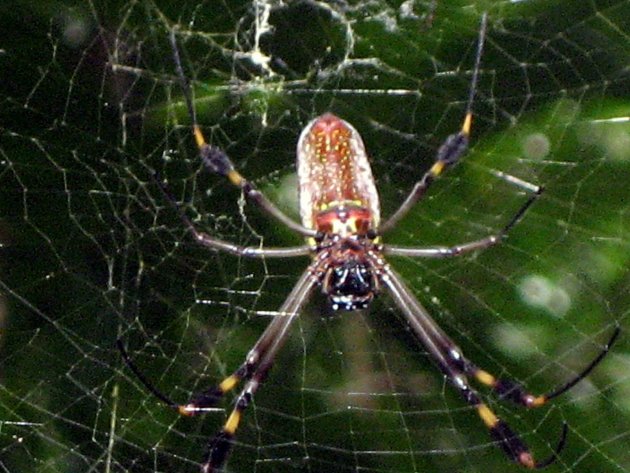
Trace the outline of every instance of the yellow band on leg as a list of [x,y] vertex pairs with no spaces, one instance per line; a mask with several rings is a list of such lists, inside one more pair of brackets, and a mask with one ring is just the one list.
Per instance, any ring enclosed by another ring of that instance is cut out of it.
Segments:
[[235,185],[236,186],[240,187],[244,180],[242,176],[235,170],[233,169],[228,172],[227,176],[231,183]]
[[472,122],[472,113],[469,112],[466,116],[461,130],[465,135],[470,135],[470,133]]
[[494,376],[487,372],[483,370],[478,370],[474,375],[477,380],[481,383],[487,386],[494,387],[496,383],[496,379]]
[[205,139],[200,129],[196,124],[193,128],[193,131],[197,145],[200,148],[207,144],[206,143]]
[[434,163],[429,172],[435,176],[439,176],[443,171],[445,167],[445,163],[443,161],[439,160]]
[[480,404],[477,408],[479,415],[484,423],[488,428],[492,428],[496,426],[499,421],[498,417],[491,411],[489,407],[484,404]]
[[233,436],[240,422],[241,414],[239,410],[235,409],[230,415],[223,429],[223,431]]
[[240,380],[239,376],[234,375],[228,376],[225,380],[220,383],[219,388],[223,394],[231,390],[237,385]]

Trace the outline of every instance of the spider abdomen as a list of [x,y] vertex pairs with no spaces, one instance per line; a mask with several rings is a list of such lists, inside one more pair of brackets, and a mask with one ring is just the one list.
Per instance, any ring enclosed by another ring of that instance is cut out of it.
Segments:
[[380,210],[378,196],[364,144],[359,134],[353,126],[332,114],[328,113],[314,119],[305,127],[300,136],[297,147],[297,164],[299,181],[300,211],[302,222],[305,227],[323,232],[344,235],[360,232],[366,232],[377,227],[380,219]]

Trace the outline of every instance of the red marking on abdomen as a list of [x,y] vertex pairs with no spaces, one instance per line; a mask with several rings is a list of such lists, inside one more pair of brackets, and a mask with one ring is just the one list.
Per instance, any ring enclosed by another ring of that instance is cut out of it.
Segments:
[[364,207],[335,206],[328,210],[322,211],[316,214],[315,219],[315,228],[319,231],[329,234],[337,231],[344,236],[350,233],[366,234],[369,229],[372,228],[372,215],[371,211]]

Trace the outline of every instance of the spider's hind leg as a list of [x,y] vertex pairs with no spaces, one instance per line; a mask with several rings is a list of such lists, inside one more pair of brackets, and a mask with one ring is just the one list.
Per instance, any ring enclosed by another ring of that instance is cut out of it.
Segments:
[[315,237],[317,233],[315,230],[307,228],[290,218],[276,206],[250,181],[238,172],[227,154],[219,148],[208,144],[198,123],[191,90],[190,83],[185,76],[175,34],[175,30],[171,30],[170,38],[173,55],[178,77],[192,124],[192,130],[201,160],[205,167],[214,173],[227,178],[232,185],[241,189],[245,196],[270,215],[292,230],[304,236]]

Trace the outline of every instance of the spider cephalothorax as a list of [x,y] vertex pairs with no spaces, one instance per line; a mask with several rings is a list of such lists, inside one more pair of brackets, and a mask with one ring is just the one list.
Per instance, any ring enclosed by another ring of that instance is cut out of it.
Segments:
[[366,308],[370,304],[378,290],[378,280],[370,259],[367,256],[369,251],[374,245],[367,237],[354,235],[349,237],[342,237],[335,235],[324,240],[319,246],[317,260],[320,264],[319,274],[323,275],[321,279],[322,292],[327,296],[330,307],[333,311],[342,310],[349,311]]

